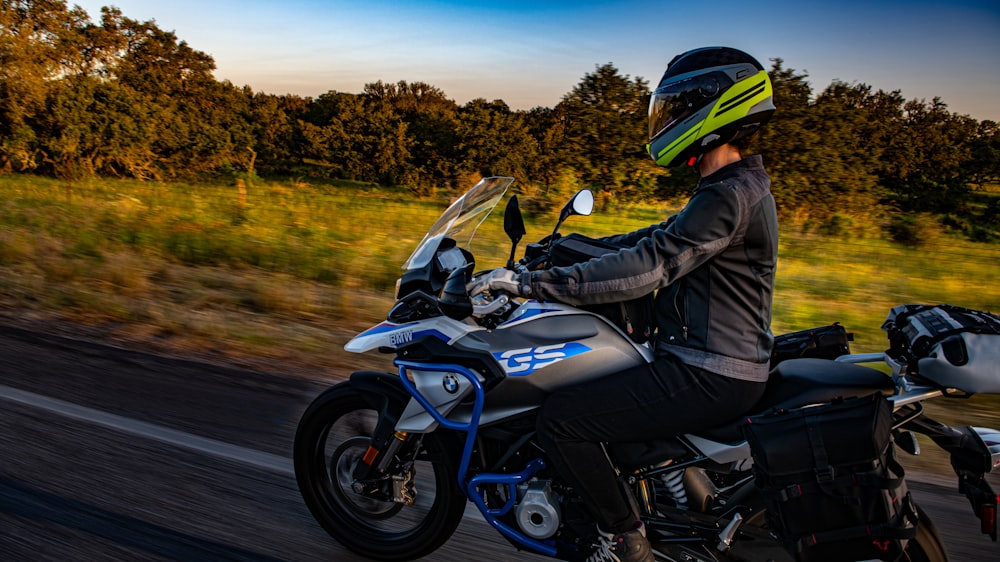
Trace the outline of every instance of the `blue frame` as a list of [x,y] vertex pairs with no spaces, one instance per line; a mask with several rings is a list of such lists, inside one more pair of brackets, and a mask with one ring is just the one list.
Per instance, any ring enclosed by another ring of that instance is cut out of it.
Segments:
[[[420,363],[396,359],[395,363],[399,370],[399,377],[404,388],[442,427],[467,433],[458,472],[458,486],[478,508],[488,523],[503,535],[532,551],[554,557],[557,553],[556,541],[533,539],[499,520],[499,517],[507,515],[513,507],[516,496],[516,486],[546,467],[545,460],[538,458],[530,461],[522,472],[513,474],[487,473],[477,475],[466,482],[468,469],[485,400],[485,390],[474,372],[464,366],[449,364]],[[458,422],[447,419],[422,395],[406,374],[408,368],[417,370],[453,373],[461,376],[470,382],[475,393],[472,413],[468,423]],[[490,484],[506,485],[508,489],[508,499],[505,505],[498,509],[489,509],[478,487]]]

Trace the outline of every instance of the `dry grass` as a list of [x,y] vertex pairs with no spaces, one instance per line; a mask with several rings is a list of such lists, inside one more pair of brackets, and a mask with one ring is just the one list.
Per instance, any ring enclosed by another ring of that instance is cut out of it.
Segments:
[[[32,321],[41,326],[80,326],[81,334],[167,352],[211,356],[219,360],[267,366],[271,370],[307,372],[320,377],[342,376],[357,364],[386,366],[385,358],[347,356],[341,346],[358,331],[385,318],[399,266],[453,194],[420,201],[365,185],[319,185],[300,182],[247,184],[242,192],[229,185],[196,185],[97,180],[71,185],[28,176],[0,176],[0,311],[7,322]],[[856,351],[880,351],[886,341],[879,328],[890,306],[905,302],[948,302],[973,308],[1000,310],[1000,285],[996,284],[1000,246],[959,241],[943,236],[931,246],[917,250],[872,237],[824,237],[803,231],[795,220],[783,225],[773,327],[778,334],[839,321],[857,334]],[[627,231],[664,219],[680,205],[677,201],[572,218],[562,230],[598,235]],[[501,213],[495,213],[479,231],[475,248],[481,269],[504,262],[508,246],[501,229]],[[528,217],[529,241],[550,233],[553,216]]]
[[97,264],[61,257],[61,245],[48,242],[34,249],[33,259],[11,266],[0,266],[0,322],[124,346],[278,372],[295,373],[322,379],[339,378],[358,368],[388,364],[374,356],[360,357],[343,352],[343,345],[359,331],[381,320],[392,301],[385,293],[356,290],[350,294],[334,287],[261,270],[184,266],[130,254],[110,254]]

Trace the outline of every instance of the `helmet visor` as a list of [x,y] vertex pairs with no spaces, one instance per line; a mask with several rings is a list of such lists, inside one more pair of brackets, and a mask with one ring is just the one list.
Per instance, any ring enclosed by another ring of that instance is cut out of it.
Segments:
[[733,84],[732,78],[722,72],[713,72],[708,74],[697,76],[666,84],[656,89],[651,96],[649,110],[649,139],[653,139],[676,123],[701,109],[716,99]]

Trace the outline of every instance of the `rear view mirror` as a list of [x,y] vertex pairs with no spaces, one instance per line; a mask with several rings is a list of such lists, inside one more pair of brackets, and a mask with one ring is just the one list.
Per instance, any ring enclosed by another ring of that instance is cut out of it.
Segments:
[[587,216],[593,212],[594,202],[594,196],[590,190],[586,189],[577,192],[566,204],[561,210],[559,219],[553,231],[551,238],[554,239],[557,232],[562,223],[570,216],[576,215]]
[[517,246],[522,237],[526,234],[526,230],[516,194],[509,199],[505,209],[504,220],[504,230],[510,239],[512,243],[510,255],[507,265],[508,269],[513,269],[514,260]]
[[593,212],[594,204],[594,197],[591,191],[587,190],[581,190],[571,199],[570,203],[572,207],[572,214],[584,216],[588,216]]

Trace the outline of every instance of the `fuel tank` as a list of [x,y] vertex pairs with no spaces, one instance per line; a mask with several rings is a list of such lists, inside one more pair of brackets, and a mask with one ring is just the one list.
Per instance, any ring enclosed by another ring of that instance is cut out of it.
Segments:
[[[472,330],[451,342],[456,347],[488,351],[507,376],[486,394],[480,425],[488,425],[538,408],[547,395],[560,388],[600,377],[651,361],[653,353],[649,347],[634,343],[604,318],[566,305],[531,302],[521,305],[510,319],[493,330]],[[421,392],[451,420],[465,422],[471,418],[471,385],[465,385],[448,374],[436,374],[430,371],[410,373]],[[411,403],[396,427],[408,431],[430,430],[433,420],[417,403]],[[447,392],[441,393],[437,386],[447,386]]]

